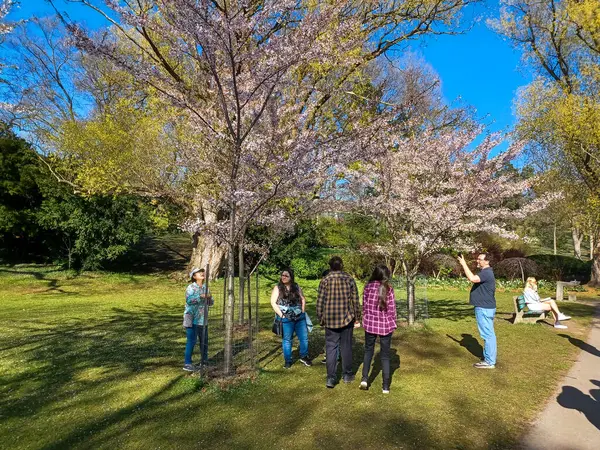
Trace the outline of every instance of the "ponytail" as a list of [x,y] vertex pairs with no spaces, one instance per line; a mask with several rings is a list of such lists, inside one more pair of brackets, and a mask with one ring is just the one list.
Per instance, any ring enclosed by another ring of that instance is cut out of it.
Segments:
[[387,297],[389,293],[390,289],[392,289],[391,285],[389,281],[390,277],[390,271],[388,267],[384,265],[379,265],[375,267],[375,268],[369,281],[370,282],[378,281],[380,284],[378,292],[378,306],[380,311],[387,311]]
[[387,312],[387,298],[389,291],[391,287],[388,281],[386,280],[387,281],[382,281],[379,287],[378,302],[379,310]]

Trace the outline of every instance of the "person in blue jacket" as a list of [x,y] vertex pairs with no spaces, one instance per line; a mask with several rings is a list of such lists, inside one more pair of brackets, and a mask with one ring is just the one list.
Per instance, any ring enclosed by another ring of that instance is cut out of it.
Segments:
[[199,342],[200,351],[202,363],[206,363],[208,358],[208,319],[207,315],[208,307],[213,305],[212,297],[205,283],[205,269],[194,268],[190,273],[190,283],[187,288],[185,294],[186,303],[184,313],[184,321],[183,325],[186,331],[187,340],[186,344],[183,370],[188,371],[193,371],[197,368],[192,364],[192,353],[196,343]]

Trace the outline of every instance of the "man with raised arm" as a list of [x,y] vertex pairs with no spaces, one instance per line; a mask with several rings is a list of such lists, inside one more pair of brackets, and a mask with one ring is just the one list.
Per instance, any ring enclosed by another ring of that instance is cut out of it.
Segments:
[[484,253],[478,255],[477,260],[477,266],[481,271],[475,276],[468,266],[463,256],[459,255],[458,260],[462,267],[466,276],[473,285],[470,292],[470,302],[474,307],[475,316],[481,338],[484,340],[483,353],[483,360],[475,364],[474,367],[482,369],[491,369],[495,368],[497,352],[497,345],[493,322],[496,310],[495,287],[495,277],[491,267],[488,254]]

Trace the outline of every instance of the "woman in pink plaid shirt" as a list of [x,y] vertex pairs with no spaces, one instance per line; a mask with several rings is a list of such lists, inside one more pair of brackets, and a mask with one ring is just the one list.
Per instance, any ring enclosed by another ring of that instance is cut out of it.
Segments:
[[364,288],[363,299],[363,327],[365,331],[365,348],[362,378],[359,389],[368,390],[368,377],[377,336],[380,338],[380,352],[383,377],[383,393],[388,395],[390,387],[390,350],[393,331],[397,328],[396,319],[396,311],[394,291],[390,283],[390,269],[384,265],[376,266],[368,283]]

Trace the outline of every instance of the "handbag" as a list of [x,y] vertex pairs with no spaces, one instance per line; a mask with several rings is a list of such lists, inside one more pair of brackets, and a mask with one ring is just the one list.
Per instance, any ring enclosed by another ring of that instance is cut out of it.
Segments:
[[183,322],[183,327],[185,328],[189,328],[193,327],[193,315],[189,313],[185,313],[184,315]]
[[274,334],[278,336],[282,336],[283,334],[283,325],[282,321],[277,319],[277,316],[276,316],[272,327],[272,331]]

